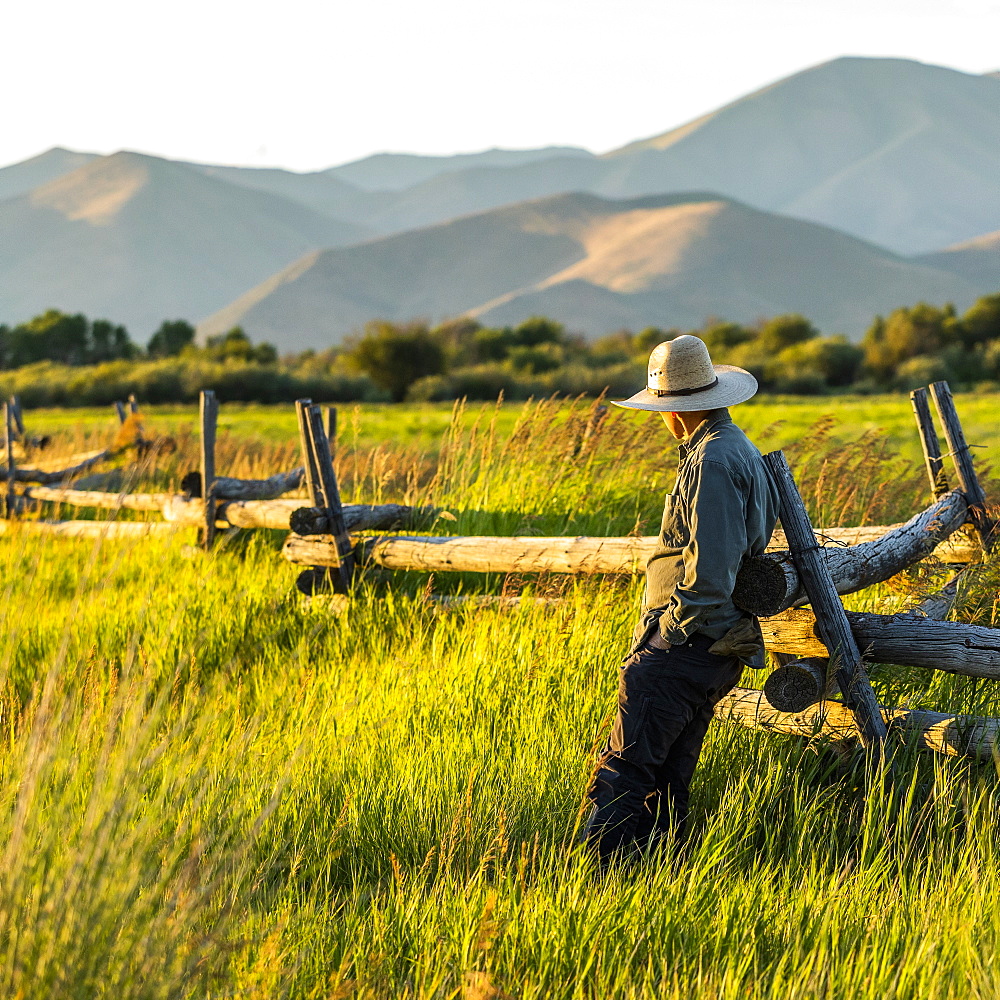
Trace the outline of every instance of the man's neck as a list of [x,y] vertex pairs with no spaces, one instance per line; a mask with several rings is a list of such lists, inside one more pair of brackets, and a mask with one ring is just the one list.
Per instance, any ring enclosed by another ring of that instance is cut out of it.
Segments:
[[662,414],[665,424],[675,439],[682,442],[688,440],[697,427],[701,424],[712,411],[707,409],[702,411],[674,412]]
[[680,421],[684,428],[684,435],[682,440],[687,441],[698,427],[713,411],[707,410],[702,411],[697,411],[683,412],[678,414]]

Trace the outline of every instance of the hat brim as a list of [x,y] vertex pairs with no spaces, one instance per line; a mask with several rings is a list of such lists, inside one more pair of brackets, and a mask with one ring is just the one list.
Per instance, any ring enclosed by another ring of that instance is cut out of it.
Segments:
[[612,401],[614,405],[626,408],[662,412],[685,412],[715,409],[732,406],[746,401],[758,392],[758,382],[751,373],[737,367],[726,365],[713,365],[718,381],[711,388],[694,394],[667,396],[655,395],[646,388],[623,401]]

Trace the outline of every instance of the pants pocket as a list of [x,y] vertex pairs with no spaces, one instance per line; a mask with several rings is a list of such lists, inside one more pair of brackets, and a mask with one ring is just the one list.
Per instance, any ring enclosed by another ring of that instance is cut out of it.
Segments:
[[659,625],[659,616],[655,614],[642,617],[633,634],[633,642],[628,653],[623,659],[623,663],[636,654],[649,640]]

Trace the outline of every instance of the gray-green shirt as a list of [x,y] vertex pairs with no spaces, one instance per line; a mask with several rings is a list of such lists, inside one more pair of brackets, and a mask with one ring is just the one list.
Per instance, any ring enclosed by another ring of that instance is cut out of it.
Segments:
[[647,565],[644,611],[660,612],[659,627],[662,637],[672,644],[682,643],[695,631],[718,640],[743,617],[731,600],[737,573],[744,560],[763,552],[775,527],[779,506],[777,493],[757,449],[733,422],[727,409],[714,410],[679,447],[680,458],[675,489],[666,499],[658,544]]

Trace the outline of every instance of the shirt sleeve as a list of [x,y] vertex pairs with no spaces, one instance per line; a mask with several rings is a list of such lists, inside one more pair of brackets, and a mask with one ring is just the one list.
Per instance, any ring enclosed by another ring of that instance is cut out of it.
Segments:
[[659,627],[662,638],[672,644],[683,644],[706,615],[731,599],[737,574],[747,547],[747,533],[744,497],[729,468],[707,459],[691,470],[690,487],[686,496],[689,540],[682,553],[683,577],[660,617]]

